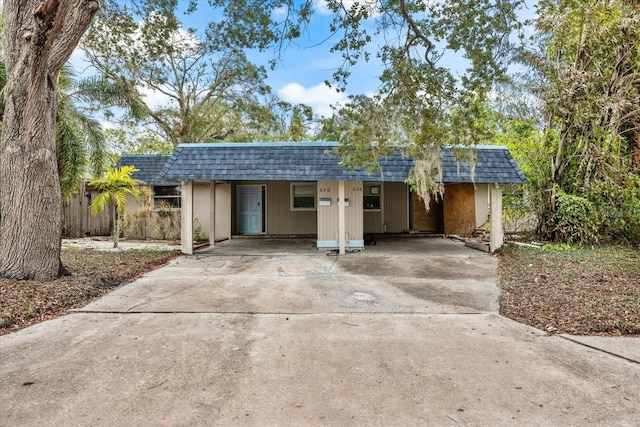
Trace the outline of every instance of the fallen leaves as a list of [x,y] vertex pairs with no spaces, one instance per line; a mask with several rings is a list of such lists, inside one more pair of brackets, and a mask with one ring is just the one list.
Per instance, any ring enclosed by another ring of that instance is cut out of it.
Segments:
[[167,251],[133,250],[114,252],[85,249],[81,250],[62,250],[62,262],[72,274],[50,282],[20,281],[0,278],[0,335],[15,331],[36,323],[56,317],[65,313],[68,309],[81,307],[121,285],[129,282],[136,277],[165,263],[176,256],[177,252]]
[[580,335],[640,335],[640,253],[631,247],[621,246],[574,247],[568,249],[563,246],[561,250],[548,247],[544,250],[527,248],[506,248],[500,256],[501,315],[551,333],[566,333]]

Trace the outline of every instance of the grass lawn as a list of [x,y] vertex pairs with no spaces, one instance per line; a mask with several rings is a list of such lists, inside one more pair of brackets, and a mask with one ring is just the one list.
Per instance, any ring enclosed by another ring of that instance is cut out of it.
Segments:
[[548,246],[538,249],[507,246],[501,251],[500,260],[501,314],[512,319],[551,333],[565,333],[581,335],[640,335],[640,251],[628,246],[571,247],[566,245]]

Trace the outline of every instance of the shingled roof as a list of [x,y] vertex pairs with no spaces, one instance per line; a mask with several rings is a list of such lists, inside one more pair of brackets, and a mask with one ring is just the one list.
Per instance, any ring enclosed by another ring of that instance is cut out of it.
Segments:
[[[339,156],[333,150],[339,143],[328,143],[309,142],[305,143],[223,143],[201,144],[181,144],[166,163],[159,176],[165,179],[192,180],[224,180],[231,181],[254,180],[299,180],[314,181],[327,180],[404,182],[408,176],[410,170],[414,165],[413,160],[398,153],[380,159],[381,172],[369,174],[362,170],[351,170],[339,165]],[[522,183],[526,180],[506,147],[488,146],[477,146],[476,151],[476,160],[474,175],[466,162],[457,163],[451,151],[446,150],[442,152],[444,183]]]
[[164,186],[175,186],[176,182],[165,179],[159,176],[166,162],[171,158],[171,155],[160,155],[155,154],[151,155],[123,155],[118,162],[117,167],[121,167],[127,165],[133,166],[140,171],[134,172],[131,176],[135,179],[144,183],[147,185]]

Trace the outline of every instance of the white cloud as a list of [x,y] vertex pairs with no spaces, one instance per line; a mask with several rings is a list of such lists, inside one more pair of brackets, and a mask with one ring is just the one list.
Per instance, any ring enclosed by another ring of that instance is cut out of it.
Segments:
[[138,85],[137,88],[147,106],[153,110],[160,107],[167,106],[172,103],[173,99],[165,94],[157,90],[151,88],[145,85]]
[[[348,10],[355,4],[361,4],[367,7],[369,13],[369,17],[375,17],[379,15],[380,5],[378,0],[343,0],[342,3],[343,7]],[[329,8],[327,5],[326,0],[314,0],[314,9],[321,15],[330,15],[334,13]]]
[[304,104],[312,107],[315,114],[327,117],[332,115],[331,105],[344,104],[347,100],[347,94],[343,92],[339,92],[323,83],[307,88],[297,83],[289,83],[278,91],[278,94],[282,99],[291,104]]
[[288,16],[289,11],[287,6],[282,6],[274,9],[271,13],[271,14],[272,19],[279,20],[284,19]]
[[324,15],[328,15],[332,13],[329,9],[327,5],[325,0],[314,0],[314,8],[319,14]]

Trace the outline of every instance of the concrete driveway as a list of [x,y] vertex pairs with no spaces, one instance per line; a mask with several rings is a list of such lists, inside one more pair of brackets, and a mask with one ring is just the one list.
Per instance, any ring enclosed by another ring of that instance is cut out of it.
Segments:
[[312,241],[272,241],[232,240],[190,257],[182,257],[74,313],[0,338],[0,425],[7,425],[415,425],[637,425],[640,418],[640,364],[516,323],[497,315],[496,258],[445,239],[380,240],[365,251],[338,257],[314,250]]

